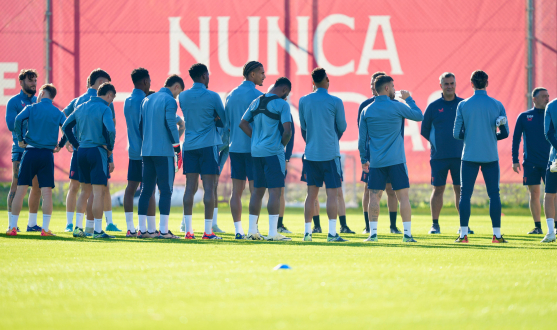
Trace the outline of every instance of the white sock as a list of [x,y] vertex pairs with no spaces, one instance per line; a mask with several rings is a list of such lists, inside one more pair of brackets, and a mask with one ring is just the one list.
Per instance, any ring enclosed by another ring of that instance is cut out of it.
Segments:
[[86,226],[84,227],[89,228],[94,228],[95,222],[94,220],[86,220]]
[[244,233],[241,223],[241,221],[237,221],[239,222],[234,222],[235,230],[235,234],[239,234],[244,235]]
[[218,208],[214,208],[212,223],[212,226],[217,226],[217,222]]
[[411,233],[411,221],[407,221],[409,222],[403,222],[404,234],[408,236],[412,236]]
[[549,218],[545,221],[547,221],[548,231],[549,235],[550,234],[554,231],[554,220],[553,218]]
[[460,238],[462,238],[467,235],[468,235],[468,226],[464,227],[460,227]]
[[273,237],[277,235],[277,228],[279,215],[278,214],[276,215],[269,215],[269,230],[268,235],[269,237]]
[[249,225],[248,234],[253,234],[257,233],[257,225],[258,215],[251,215],[250,213],[249,218]]
[[16,229],[17,227],[17,226],[19,215],[13,215],[13,213],[10,217],[9,222],[9,228],[10,230],[15,227]]
[[313,223],[309,222],[306,222],[305,225],[305,232],[304,232],[305,234],[309,233],[310,234],[312,233],[311,228],[311,224]]
[[113,223],[112,216],[112,211],[104,211],[104,213],[106,220],[107,225],[111,224]]
[[205,219],[205,233],[207,234],[211,234],[212,232],[212,223],[213,219]]
[[125,212],[125,216],[126,220],[127,230],[128,230],[133,233],[134,231],[135,233],[135,228],[133,220],[133,212]]
[[[8,217],[9,227],[11,223],[10,221],[12,216],[12,212],[8,212]],[[9,229],[11,229],[10,227]]]
[[336,227],[337,219],[329,219],[329,234],[333,236],[336,236]]
[[185,223],[185,229],[186,233],[192,233],[193,235],[192,220],[192,215],[185,215],[183,216],[183,220]]
[[[102,232],[102,218],[98,219],[95,219],[93,220],[94,224],[94,231],[98,233]],[[89,222],[89,221],[90,220],[86,221]]]
[[82,213],[76,213],[76,226],[82,229],[83,229],[83,222],[84,214]]
[[147,216],[147,231],[150,233],[154,233],[156,230],[156,216]]
[[377,221],[370,221],[369,224],[370,232],[370,236],[375,235],[377,235],[377,231],[378,223]]
[[67,220],[67,225],[73,225],[73,220],[74,212],[66,212]]
[[145,233],[147,230],[147,216],[145,215],[138,215],[138,221],[139,231],[142,231],[140,232]]
[[495,238],[500,238],[501,236],[501,232],[500,228],[495,228],[494,226],[493,230],[493,234],[497,237]]
[[43,214],[43,220],[42,229],[46,232],[48,232],[49,228],[50,221],[51,219],[51,215],[49,215]]
[[159,227],[161,234],[166,234],[168,233],[168,229],[169,215],[162,215],[161,213],[160,218],[160,225]]
[[29,227],[32,227],[37,225],[37,213],[29,213],[28,224]]

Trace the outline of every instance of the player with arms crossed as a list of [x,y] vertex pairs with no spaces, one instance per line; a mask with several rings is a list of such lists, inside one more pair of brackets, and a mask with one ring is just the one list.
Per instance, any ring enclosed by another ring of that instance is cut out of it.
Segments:
[[[377,226],[380,208],[380,198],[386,186],[387,178],[391,179],[392,187],[400,203],[400,208],[404,229],[403,242],[416,242],[411,233],[411,206],[409,200],[409,183],[404,146],[404,141],[400,131],[404,118],[415,121],[423,121],[423,115],[408,91],[402,90],[401,95],[406,104],[393,101],[395,96],[394,80],[389,76],[383,75],[376,78],[375,83],[375,89],[378,95],[372,103],[362,111],[360,121],[358,147],[364,172],[369,172],[368,187],[370,191],[369,213],[371,217],[370,222],[370,235],[366,241],[377,242]],[[369,155],[366,154],[366,142],[368,136],[370,138]]]
[[[257,232],[257,222],[261,211],[262,201],[265,191],[269,190],[268,208],[269,220],[269,230],[267,240],[272,241],[287,241],[292,240],[278,233],[277,229],[280,207],[280,194],[285,182],[285,153],[284,148],[288,143],[292,135],[290,107],[285,100],[291,90],[291,83],[286,77],[280,77],[276,81],[272,90],[253,101],[243,116],[239,126],[245,134],[251,138],[251,153],[253,158],[254,176],[254,190],[251,196],[249,207],[249,228],[247,239],[252,240],[260,240],[264,238]],[[278,125],[283,125],[284,130],[282,137]]]

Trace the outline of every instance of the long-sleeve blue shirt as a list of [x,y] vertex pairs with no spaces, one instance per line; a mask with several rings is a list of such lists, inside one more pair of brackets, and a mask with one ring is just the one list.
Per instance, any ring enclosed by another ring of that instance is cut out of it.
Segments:
[[169,88],[163,87],[158,92],[147,97],[142,101],[140,115],[141,113],[139,126],[142,138],[141,157],[150,156],[159,156],[174,157],[174,152],[173,145],[180,143],[176,120],[177,104]]
[[[15,131],[18,141],[24,141],[29,145],[36,148],[41,148],[54,150],[58,142],[58,132],[60,128],[64,123],[66,119],[65,115],[57,108],[52,104],[52,100],[43,97],[40,102],[28,106],[15,117]],[[23,122],[27,122],[27,131],[25,135],[22,130]]]
[[342,134],[346,129],[347,125],[345,117],[344,107],[341,99],[329,94],[327,89],[319,88],[317,90],[300,98],[299,105],[300,129],[306,131],[306,139],[305,156],[308,161],[327,161],[340,157],[340,151],[338,134]]
[[190,150],[203,148],[222,144],[222,140],[216,129],[215,122],[215,114],[220,118],[223,124],[227,122],[223,104],[220,96],[216,93],[207,89],[205,85],[201,83],[194,83],[191,88],[180,93],[179,98],[179,102],[183,113],[186,128],[183,146],[183,150]]
[[[291,138],[287,144],[285,148],[285,161],[289,161],[292,155],[295,137],[295,126],[294,124],[292,114],[291,117]],[[282,123],[278,126],[281,135],[281,137],[284,132],[284,128],[282,124]]]
[[[75,149],[80,147],[87,148],[106,146],[108,150],[113,150],[116,132],[111,111],[106,101],[99,97],[93,95],[90,100],[80,105],[75,110],[66,120],[63,125],[63,130],[68,139]],[[73,129],[75,126],[75,135]]]
[[547,140],[551,145],[549,157],[549,162],[555,161],[557,154],[557,134],[556,130],[557,124],[557,99],[552,100],[546,107],[544,121],[544,130],[545,136]]
[[500,127],[501,132],[497,134],[496,119],[501,116],[506,117],[506,112],[501,102],[493,98],[488,96],[486,90],[476,90],[473,96],[460,102],[457,107],[457,113],[454,126],[453,133],[454,138],[464,140],[464,145],[462,155],[462,161],[478,162],[482,163],[498,161],[497,141],[508,137],[509,128],[508,121],[505,125]]
[[[252,112],[257,110],[260,102],[260,98],[256,98],[251,104],[245,113],[242,118],[249,122],[253,119],[252,127],[251,148],[251,153],[253,157],[266,157],[276,155],[284,155],[284,147],[281,142],[282,136],[278,126],[288,122],[292,123],[292,117],[289,104],[284,100],[279,98],[270,101],[267,105],[267,110],[280,116],[280,120],[273,119],[263,114],[259,114],[254,117]],[[266,93],[267,98],[276,94]]]
[[421,126],[421,135],[431,143],[431,159],[461,158],[462,154],[463,144],[462,140],[458,140],[453,137],[453,131],[456,114],[457,105],[464,99],[456,96],[452,101],[447,101],[442,97],[434,101],[427,106],[424,115],[424,119]]
[[130,97],[125,100],[124,107],[124,114],[126,122],[128,139],[128,151],[129,159],[134,160],[141,160],[141,151],[142,141],[139,129],[139,121],[141,108],[141,104],[146,95],[141,89],[134,88]]
[[[22,152],[25,150],[19,147],[16,135],[14,130],[15,118],[26,106],[36,103],[36,96],[32,96],[30,97],[21,90],[20,93],[10,98],[6,106],[6,121],[8,129],[12,132],[12,138],[13,142],[12,147],[12,152]],[[22,132],[24,135],[27,130],[27,124],[25,123],[22,127]]]
[[512,146],[512,156],[513,164],[519,163],[519,148],[522,136],[524,138],[523,155],[523,163],[527,163],[544,168],[548,162],[551,145],[546,139],[544,132],[544,115],[545,109],[533,108],[520,114],[517,119],[513,135]]
[[[369,158],[370,167],[377,168],[406,163],[404,144],[404,139],[400,132],[404,118],[415,121],[423,121],[423,116],[422,111],[418,108],[414,100],[410,96],[405,100],[406,104],[399,102],[393,102],[387,95],[380,95],[375,98],[374,102],[367,106],[363,111],[360,119],[358,147],[362,164],[366,163]],[[366,139],[369,135],[370,141],[370,154],[366,156]]]
[[237,153],[251,153],[251,140],[239,127],[242,117],[252,102],[263,93],[256,89],[255,84],[250,81],[243,81],[241,84],[229,93],[226,99],[225,111],[229,130],[230,128],[230,152]]

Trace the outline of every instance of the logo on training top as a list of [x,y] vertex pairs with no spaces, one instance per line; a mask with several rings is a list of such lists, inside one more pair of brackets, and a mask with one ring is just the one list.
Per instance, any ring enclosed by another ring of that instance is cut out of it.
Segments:
[[444,111],[444,109],[442,108],[438,110],[440,111],[438,112],[443,113]]
[[533,115],[527,115],[527,119],[528,121],[532,121],[533,119]]
[[22,100],[21,103],[22,107],[25,107],[26,105]]

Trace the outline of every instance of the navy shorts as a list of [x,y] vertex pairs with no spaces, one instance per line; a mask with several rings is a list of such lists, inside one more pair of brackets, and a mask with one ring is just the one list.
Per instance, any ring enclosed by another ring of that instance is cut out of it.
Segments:
[[107,151],[101,147],[94,147],[90,148],[79,148],[78,151],[79,177],[79,182],[82,183],[96,185],[107,185],[108,175],[108,162]]
[[47,187],[55,188],[54,179],[54,164],[53,151],[48,149],[31,148],[27,148],[23,153],[19,168],[18,179],[18,186],[26,185],[28,186],[32,186],[32,181],[35,176],[37,176],[40,188]]
[[[366,173],[362,171],[361,182],[363,182],[368,183],[369,175],[369,173]],[[391,181],[390,177],[387,177],[387,184],[390,184],[391,182]]]
[[22,158],[23,152],[12,152],[11,157],[12,162],[20,162]]
[[430,159],[431,173],[431,184],[434,186],[445,186],[449,170],[450,170],[453,185],[460,185],[461,182],[460,177],[461,158],[449,158],[447,159]]
[[388,178],[392,179],[391,180],[392,188],[394,191],[409,188],[409,181],[407,169],[405,162],[400,164],[398,164],[380,168],[370,168],[368,184],[368,189],[379,190],[385,190]]
[[229,152],[230,159],[231,171],[231,178],[240,180],[245,181],[247,177],[248,182],[254,180],[253,159],[250,153],[241,153]]
[[71,160],[70,169],[69,179],[74,180],[78,180],[79,182],[79,171],[77,150],[73,151]]
[[341,159],[337,158],[332,160],[326,161],[315,161],[305,160],[306,178],[307,185],[310,186],[322,187],[324,182],[327,189],[334,189],[338,188],[342,186],[340,160]]
[[557,172],[551,172],[550,170],[551,162],[549,162],[547,166],[545,180],[545,193],[548,193],[553,194],[557,193]]
[[128,169],[127,180],[130,181],[138,182],[142,182],[143,178],[142,174],[143,168],[143,161],[141,160],[135,160],[129,159]]
[[219,152],[219,175],[221,174],[229,154],[229,147],[226,147],[225,149]]
[[197,173],[203,175],[218,175],[220,172],[219,163],[218,146],[212,146],[208,147],[190,150],[183,150],[183,174],[193,173]]
[[264,157],[252,157],[253,161],[254,179],[254,188],[281,188],[285,186],[285,165],[284,154],[276,155]]
[[536,185],[540,185],[542,180],[545,184],[546,180],[546,172],[550,171],[545,167],[536,166],[528,163],[523,163],[523,186]]

